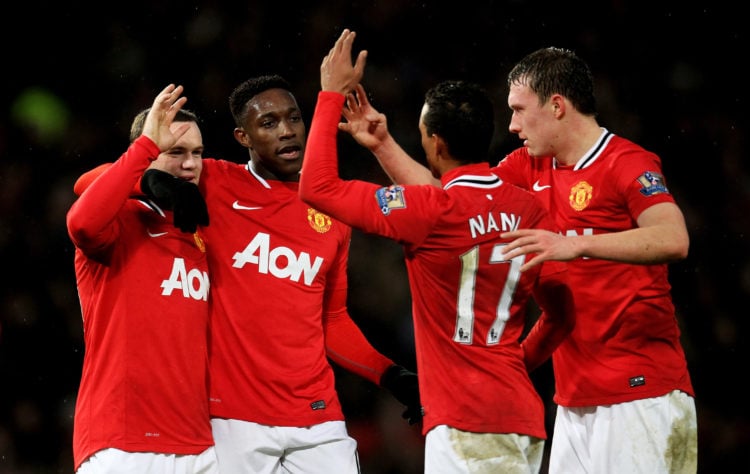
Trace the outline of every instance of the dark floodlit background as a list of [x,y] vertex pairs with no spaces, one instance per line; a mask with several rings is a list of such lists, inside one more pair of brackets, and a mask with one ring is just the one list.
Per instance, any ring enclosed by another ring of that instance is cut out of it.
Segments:
[[[521,143],[508,131],[505,76],[515,61],[538,47],[554,45],[573,49],[589,62],[595,74],[601,124],[661,155],[668,184],[685,214],[692,239],[689,258],[670,267],[678,318],[697,395],[700,473],[740,473],[750,446],[749,403],[746,398],[748,347],[750,176],[747,160],[747,79],[740,65],[746,60],[747,30],[739,15],[712,2],[674,8],[648,2],[603,1],[585,7],[574,2],[469,2],[344,0],[325,2],[210,2],[102,2],[84,7],[77,2],[17,2],[1,30],[3,80],[0,125],[0,255],[4,276],[0,292],[0,473],[72,473],[71,441],[74,407],[84,348],[73,268],[73,249],[65,230],[65,214],[73,201],[72,186],[78,175],[101,162],[115,160],[126,148],[130,119],[169,82],[185,85],[189,108],[201,115],[206,155],[244,162],[247,154],[233,139],[227,97],[234,86],[250,76],[278,72],[291,81],[309,124],[319,87],[319,63],[345,26],[358,32],[354,48],[370,50],[364,82],[376,107],[388,115],[391,131],[407,150],[423,160],[416,123],[425,90],[442,79],[464,78],[479,82],[491,92],[497,104],[497,131],[493,162]],[[350,310],[376,347],[408,367],[415,368],[408,291],[400,248],[391,242],[356,233],[352,244]],[[422,470],[423,440],[417,429],[400,419],[401,407],[375,386],[339,370],[339,390],[366,474],[418,473]],[[344,176],[387,182],[373,158],[344,138],[341,142]],[[552,375],[548,366],[534,375],[541,392],[550,401]]]

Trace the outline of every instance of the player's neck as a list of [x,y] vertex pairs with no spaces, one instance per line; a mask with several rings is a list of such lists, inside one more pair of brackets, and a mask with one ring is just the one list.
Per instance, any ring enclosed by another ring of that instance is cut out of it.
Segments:
[[599,139],[602,133],[602,129],[594,119],[581,121],[576,127],[567,134],[567,139],[564,146],[559,149],[555,156],[556,160],[562,165],[571,166],[575,165],[594,145]]

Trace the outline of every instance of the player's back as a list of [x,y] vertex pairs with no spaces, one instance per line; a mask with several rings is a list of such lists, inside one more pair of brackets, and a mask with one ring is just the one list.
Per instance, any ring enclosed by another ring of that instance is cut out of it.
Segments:
[[508,242],[499,238],[502,232],[524,228],[541,226],[549,230],[553,227],[546,213],[533,195],[496,178],[483,165],[468,165],[449,173],[443,179],[444,188],[405,187],[404,197],[409,213],[403,215],[403,220],[430,222],[428,231],[424,238],[405,243],[406,259],[411,284],[420,373],[423,384],[422,398],[425,409],[425,431],[438,424],[446,424],[463,430],[481,432],[515,432],[545,438],[542,403],[529,378],[519,340],[525,327],[526,304],[543,266],[520,273],[525,256],[508,261],[502,258],[502,246]]

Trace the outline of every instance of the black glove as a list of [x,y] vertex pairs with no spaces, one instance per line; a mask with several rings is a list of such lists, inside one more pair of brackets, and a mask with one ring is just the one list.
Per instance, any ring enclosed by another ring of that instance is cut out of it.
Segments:
[[402,417],[408,421],[410,425],[418,423],[422,418],[424,413],[421,403],[418,386],[418,377],[416,373],[410,371],[399,365],[392,365],[382,374],[379,385],[389,391],[398,401],[407,406],[407,409],[403,412]]
[[195,233],[198,225],[208,226],[209,222],[207,207],[197,185],[191,182],[183,180],[163,171],[155,169],[147,169],[141,180],[141,189],[147,196],[163,206],[173,211],[174,226],[185,232]]

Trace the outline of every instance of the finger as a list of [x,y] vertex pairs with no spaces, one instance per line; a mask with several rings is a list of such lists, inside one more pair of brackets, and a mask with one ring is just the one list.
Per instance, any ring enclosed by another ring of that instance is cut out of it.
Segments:
[[349,36],[350,32],[348,29],[344,29],[334,45],[333,52],[340,52],[342,49],[344,44]]
[[369,105],[369,102],[364,88],[360,82],[356,86],[355,91],[356,97],[360,105],[360,106],[364,107]]
[[520,271],[523,272],[527,271],[532,268],[542,263],[545,260],[540,256],[536,256],[530,260],[523,265],[521,266]]
[[174,119],[179,110],[181,110],[184,105],[188,99],[185,97],[180,97],[171,105],[167,111],[167,118],[170,120]]
[[501,258],[505,261],[510,261],[521,253],[516,250],[512,250],[514,251],[507,251],[503,253],[502,252]]
[[182,85],[177,85],[179,86],[175,86],[173,90],[171,92],[171,96],[172,98],[176,98],[180,96],[184,90],[184,86]]
[[342,114],[343,118],[347,121],[351,121],[354,116],[353,112],[351,111],[349,107],[346,107],[342,108]]
[[366,92],[364,88],[361,83],[358,83],[356,89],[356,94],[359,105],[362,109],[371,112],[378,113],[378,111],[374,108],[370,102]]
[[357,99],[354,94],[350,93],[348,94],[347,95],[347,107],[353,112],[358,112],[359,110],[359,103]]
[[367,55],[367,50],[362,50],[358,54],[354,68],[355,73],[356,77],[360,78],[363,76],[366,63]]
[[178,86],[175,86],[165,95],[163,103],[170,106],[174,104],[174,102],[180,98],[180,96],[184,89],[182,85]]
[[506,255],[518,248],[522,246],[518,239],[517,239],[508,243],[503,246],[503,254]]
[[173,84],[168,84],[158,95],[158,97],[160,97],[165,94],[169,94],[174,90],[176,86]]
[[342,44],[342,52],[345,53],[350,53],[352,48],[352,44],[355,38],[356,34],[354,31],[346,30],[347,34],[344,38]]
[[163,91],[156,96],[152,105],[152,108],[159,110],[165,108],[169,106],[170,92]]
[[173,135],[177,141],[178,140],[187,133],[187,132],[190,128],[190,123],[188,122],[182,122],[179,126],[174,129],[173,134]]
[[174,84],[170,84],[162,90],[162,92],[156,97],[153,106],[158,110],[163,110],[169,111],[174,102],[178,99],[183,90],[183,86],[175,86]]
[[381,125],[385,124],[386,119],[384,114],[375,112],[376,111],[370,111],[367,115],[366,113],[365,119],[369,122],[374,125]]

